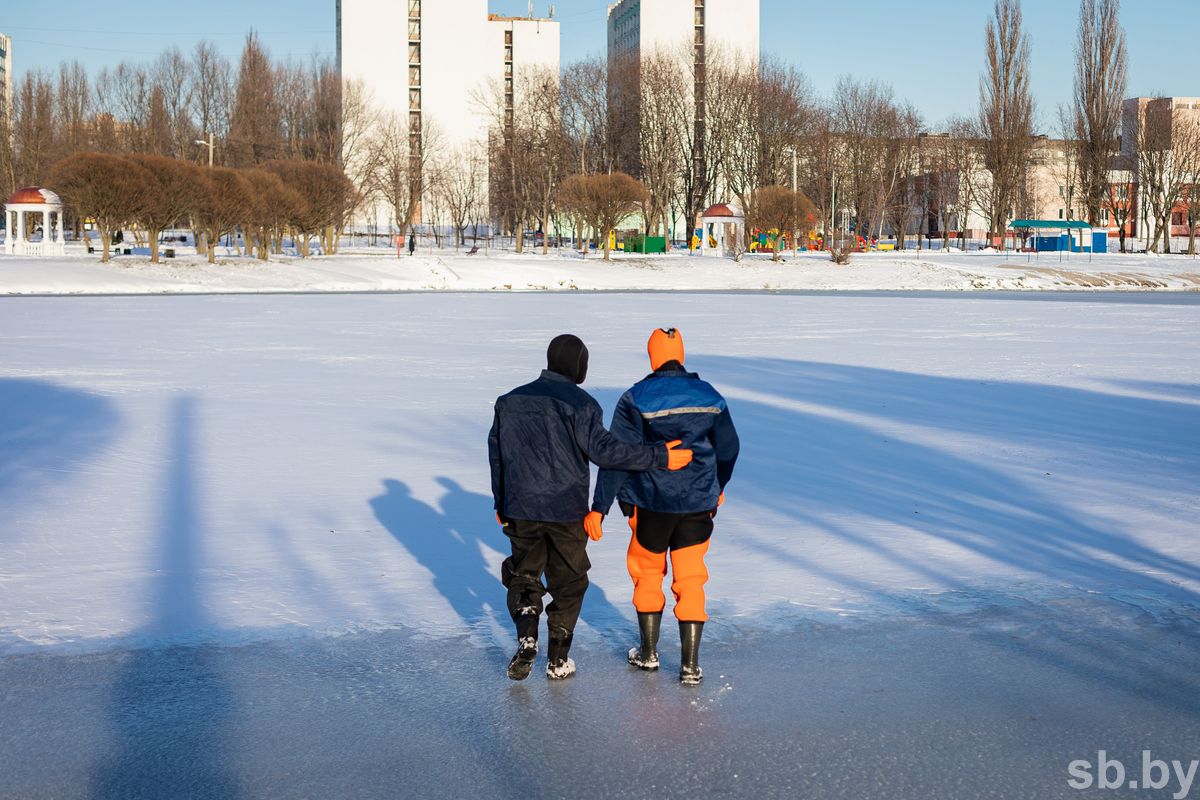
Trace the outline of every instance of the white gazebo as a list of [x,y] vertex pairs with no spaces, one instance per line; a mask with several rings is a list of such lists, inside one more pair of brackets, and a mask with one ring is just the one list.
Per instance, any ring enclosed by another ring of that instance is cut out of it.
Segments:
[[701,255],[706,256],[731,257],[736,255],[735,246],[745,234],[745,217],[739,210],[723,203],[710,206],[702,215],[702,228]]
[[[5,253],[12,255],[35,256],[65,255],[65,233],[63,221],[63,202],[55,192],[36,187],[18,189],[7,201],[5,208],[7,234],[5,240]],[[40,238],[35,238],[38,231],[38,215],[40,215]]]

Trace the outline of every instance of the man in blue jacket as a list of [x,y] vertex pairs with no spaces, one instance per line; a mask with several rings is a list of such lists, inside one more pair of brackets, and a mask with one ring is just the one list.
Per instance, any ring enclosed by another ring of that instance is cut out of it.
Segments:
[[549,639],[547,674],[552,679],[566,678],[575,673],[575,664],[568,654],[588,582],[587,536],[582,522],[588,511],[589,461],[603,468],[633,471],[680,470],[692,461],[692,452],[675,448],[680,442],[666,442],[653,445],[629,444],[612,436],[604,426],[599,404],[580,387],[587,374],[588,352],[582,341],[570,334],[557,337],[548,345],[547,368],[538,379],[497,398],[489,441],[492,487],[497,518],[511,542],[512,554],[502,565],[502,581],[508,592],[508,607],[517,630],[518,648],[508,667],[508,676],[519,681],[529,676],[537,653],[537,638],[543,595],[548,591],[554,599],[547,608]]
[[611,427],[614,436],[632,444],[652,444],[678,439],[694,450],[694,463],[685,473],[632,473],[616,469],[601,469],[591,509],[584,526],[594,540],[600,537],[603,517],[617,498],[633,532],[627,555],[627,565],[634,584],[634,602],[638,615],[642,645],[629,651],[629,663],[643,670],[658,670],[659,662],[656,648],[665,602],[662,586],[669,552],[681,642],[681,682],[696,685],[703,679],[697,656],[706,615],[704,587],[708,574],[704,561],[717,509],[724,502],[724,489],[731,476],[741,446],[725,400],[716,389],[683,367],[685,354],[681,334],[674,329],[656,330],[647,344],[653,373],[632,387],[618,402]]

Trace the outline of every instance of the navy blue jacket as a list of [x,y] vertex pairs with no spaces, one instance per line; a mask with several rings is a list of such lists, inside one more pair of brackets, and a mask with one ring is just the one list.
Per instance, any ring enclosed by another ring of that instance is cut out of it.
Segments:
[[537,381],[517,388],[496,400],[494,422],[489,435],[489,454],[495,508],[502,518],[551,522],[580,522],[587,515],[590,478],[589,460],[603,468],[635,471],[667,468],[668,454],[664,444],[656,447],[626,443],[612,436],[603,425],[602,411],[597,401],[567,377],[545,370]]
[[653,443],[682,440],[680,447],[693,449],[693,462],[680,471],[632,474],[621,470],[601,469],[591,509],[607,515],[615,498],[638,507],[663,513],[686,514],[716,510],[718,497],[731,477],[741,446],[725,400],[715,388],[675,362],[670,362],[634,386],[621,397],[615,410],[611,430],[616,437],[630,443]]

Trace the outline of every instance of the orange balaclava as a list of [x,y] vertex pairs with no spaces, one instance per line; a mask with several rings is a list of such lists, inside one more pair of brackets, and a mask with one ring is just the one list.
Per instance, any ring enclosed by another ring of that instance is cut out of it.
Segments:
[[647,347],[652,370],[656,371],[669,361],[677,361],[681,366],[684,362],[685,354],[683,341],[680,332],[673,328],[667,329],[657,329],[650,336]]

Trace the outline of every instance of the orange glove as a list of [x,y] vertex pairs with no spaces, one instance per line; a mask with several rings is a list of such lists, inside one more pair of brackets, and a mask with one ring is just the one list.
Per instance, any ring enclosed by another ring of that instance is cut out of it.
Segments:
[[690,464],[694,455],[690,449],[676,449],[682,442],[682,440],[674,440],[666,444],[668,452],[668,469],[673,471],[682,469]]
[[584,528],[589,538],[593,541],[600,541],[603,535],[602,524],[604,517],[601,513],[594,511],[590,511],[586,516],[584,520]]
[[500,514],[497,511],[496,516],[497,523],[504,527],[508,527],[508,522],[501,518]]

